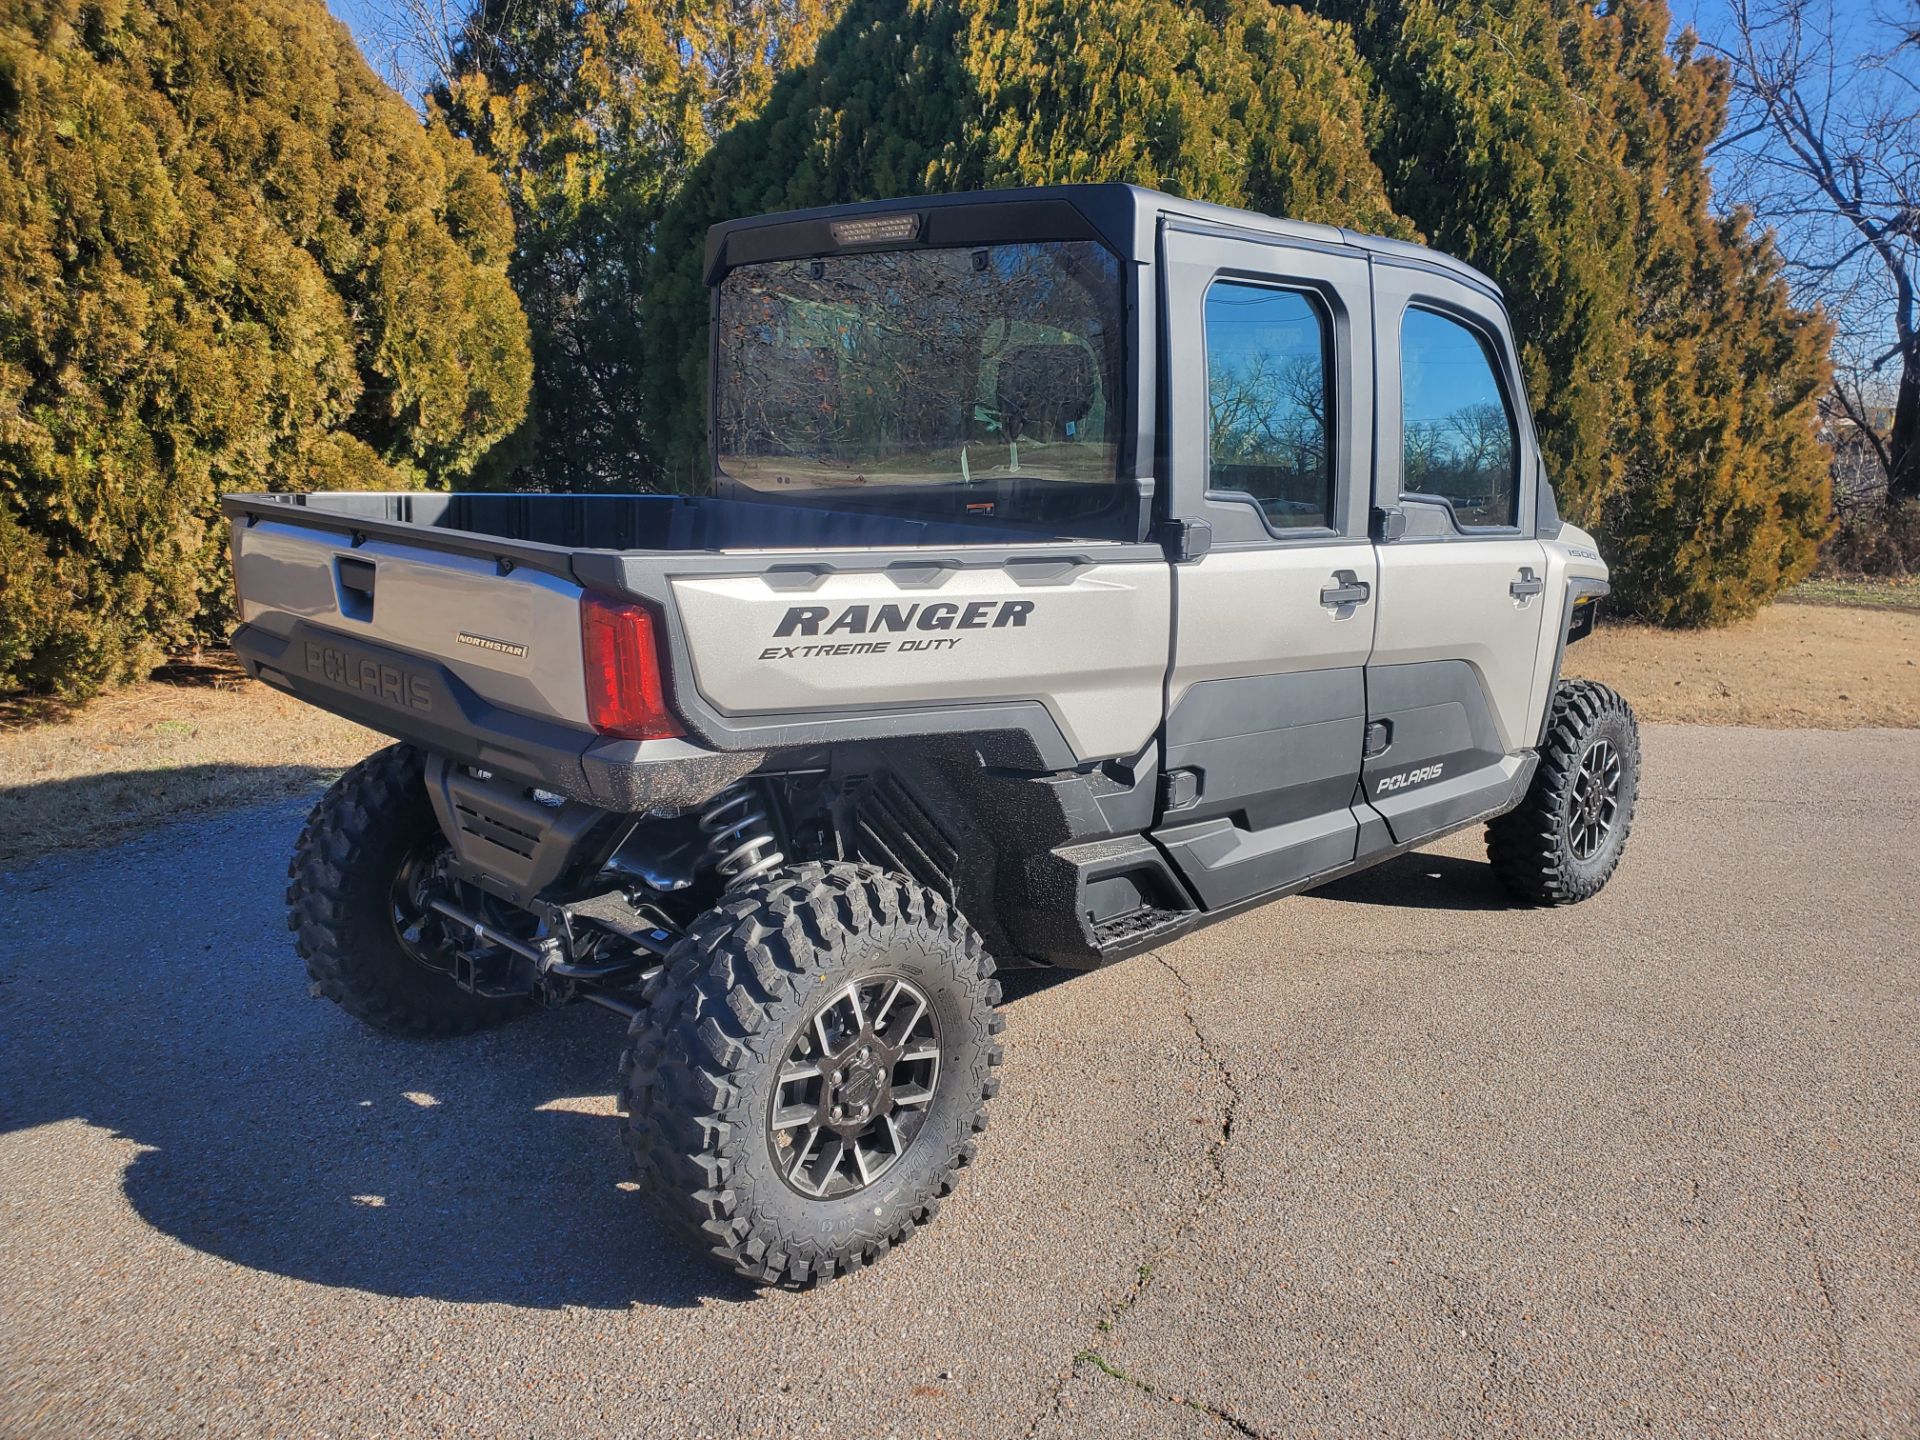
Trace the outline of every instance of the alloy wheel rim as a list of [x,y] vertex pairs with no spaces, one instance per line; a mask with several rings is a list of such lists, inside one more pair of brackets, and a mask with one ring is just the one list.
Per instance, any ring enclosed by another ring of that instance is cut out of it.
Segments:
[[427,904],[428,891],[441,847],[430,840],[416,847],[405,857],[395,873],[389,892],[390,916],[395,936],[404,952],[413,960],[429,969],[445,973],[449,968],[435,943],[432,932],[434,917]]
[[836,1199],[868,1188],[900,1162],[924,1126],[938,1082],[940,1051],[938,1020],[926,993],[905,978],[879,975],[849,982],[818,1006],[799,1031],[780,1068],[768,1110],[768,1143],[777,1169],[788,1186],[809,1199]]
[[1597,739],[1586,749],[1574,778],[1568,820],[1569,845],[1575,858],[1583,862],[1591,860],[1602,851],[1612,834],[1618,819],[1622,762],[1617,748],[1607,739]]
[[[438,975],[453,977],[455,969],[447,923],[431,909],[430,898],[444,883],[440,862],[450,847],[435,835],[419,843],[402,861],[388,890],[392,930],[403,952],[416,963]],[[509,912],[489,895],[469,887],[453,885],[453,898],[469,907],[503,933],[509,933],[514,921]]]

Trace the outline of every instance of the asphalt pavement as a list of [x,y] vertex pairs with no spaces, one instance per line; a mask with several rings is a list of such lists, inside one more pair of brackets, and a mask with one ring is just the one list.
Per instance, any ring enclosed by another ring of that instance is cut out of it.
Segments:
[[582,1006],[472,1039],[424,1044],[379,1037],[310,995],[282,924],[283,864],[303,807],[281,804],[170,827],[112,848],[48,858],[0,879],[0,1436],[541,1435],[1023,1437],[1466,1435],[1920,1436],[1920,731],[1793,732],[1649,727],[1640,816],[1621,872],[1595,901],[1553,913],[1510,907],[1468,835],[1096,974],[1010,985],[1005,1082],[977,1163],[935,1224],[872,1270],[812,1292],[755,1292],[682,1252],[627,1183],[611,1096],[619,1020]]

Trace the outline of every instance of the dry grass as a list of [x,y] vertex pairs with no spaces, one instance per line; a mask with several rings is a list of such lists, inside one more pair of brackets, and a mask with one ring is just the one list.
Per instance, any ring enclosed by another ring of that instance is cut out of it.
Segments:
[[[97,843],[175,816],[312,791],[380,744],[383,737],[247,680],[229,660],[174,664],[159,680],[114,693],[78,710],[51,702],[0,698],[0,865],[63,847]],[[1567,653],[1567,673],[1606,681],[1624,692],[1644,720],[1789,728],[1920,727],[1920,610],[1905,605],[1906,595],[1866,597],[1873,608],[1850,608],[1831,592],[1810,603],[1777,605],[1750,622],[1717,631],[1676,632],[1610,622]]]
[[230,661],[181,662],[162,672],[167,678],[111,693],[78,710],[42,700],[0,700],[0,865],[56,848],[97,843],[175,816],[311,791],[385,741],[374,733],[249,681]]
[[1895,607],[1845,608],[1831,603],[1775,605],[1752,620],[1714,631],[1670,631],[1604,620],[1595,634],[1567,651],[1566,673],[1607,682],[1626,696],[1642,720],[1790,728],[1920,727],[1920,611]]
[[1920,613],[1920,577],[1901,578],[1820,577],[1804,581],[1780,598],[1786,603],[1908,610]]

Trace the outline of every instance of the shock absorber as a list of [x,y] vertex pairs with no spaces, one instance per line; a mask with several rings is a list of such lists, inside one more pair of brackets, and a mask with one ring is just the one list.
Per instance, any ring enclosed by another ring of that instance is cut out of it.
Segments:
[[778,848],[767,813],[753,787],[745,780],[736,781],[716,794],[703,808],[698,822],[707,839],[704,858],[720,874],[727,889],[736,888],[784,863],[785,856]]

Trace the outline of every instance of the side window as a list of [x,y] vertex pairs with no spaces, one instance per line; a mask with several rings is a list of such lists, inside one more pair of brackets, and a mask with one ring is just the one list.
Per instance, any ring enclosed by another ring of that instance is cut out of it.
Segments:
[[1517,523],[1518,435],[1486,339],[1468,326],[1433,311],[1410,307],[1404,314],[1401,337],[1403,428],[1402,492],[1443,497],[1450,501],[1461,525],[1509,528]]
[[1274,531],[1328,528],[1333,510],[1328,369],[1330,326],[1326,312],[1316,300],[1301,292],[1241,282],[1215,281],[1206,292],[1204,316],[1208,379],[1210,489],[1248,494],[1258,501]]

